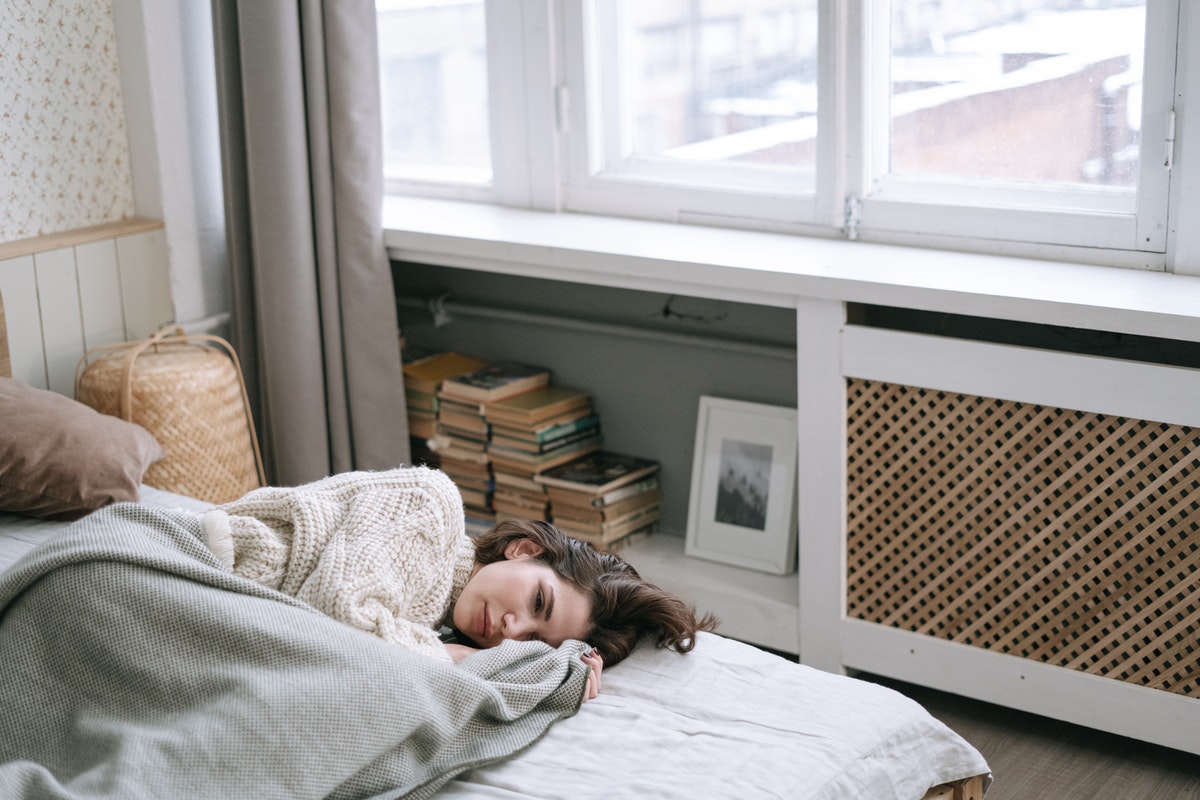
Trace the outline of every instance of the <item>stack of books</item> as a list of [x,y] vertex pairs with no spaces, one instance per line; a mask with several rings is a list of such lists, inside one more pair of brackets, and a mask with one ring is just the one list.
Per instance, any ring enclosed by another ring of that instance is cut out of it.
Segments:
[[550,377],[549,370],[537,366],[513,363],[493,363],[444,379],[437,393],[438,407],[436,434],[431,441],[431,447],[437,455],[442,469],[456,484],[462,493],[467,516],[482,521],[494,521],[493,494],[494,486],[488,449],[490,428],[484,414],[484,405],[547,385]]
[[427,442],[436,435],[437,417],[440,402],[437,395],[445,379],[476,370],[487,364],[482,360],[454,352],[436,352],[422,351],[415,348],[405,348],[403,369],[409,431],[413,448],[413,463],[426,463],[418,459],[429,452]]
[[614,552],[652,533],[660,520],[662,496],[658,478],[659,462],[644,458],[600,450],[548,470],[534,477],[534,481],[546,487],[553,524],[568,535],[593,544],[597,549]]
[[490,428],[489,454],[495,485],[493,503],[497,516],[549,520],[549,500],[546,488],[534,480],[535,475],[600,448],[601,439],[599,417],[594,413],[590,394],[584,390],[553,384],[484,404],[483,414]]

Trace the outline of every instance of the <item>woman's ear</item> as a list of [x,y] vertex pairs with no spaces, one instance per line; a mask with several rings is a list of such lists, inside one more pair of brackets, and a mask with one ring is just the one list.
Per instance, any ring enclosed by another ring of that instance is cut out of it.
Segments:
[[504,552],[505,558],[509,560],[517,558],[536,558],[544,552],[544,548],[532,540],[524,538],[520,538],[513,541],[507,544]]

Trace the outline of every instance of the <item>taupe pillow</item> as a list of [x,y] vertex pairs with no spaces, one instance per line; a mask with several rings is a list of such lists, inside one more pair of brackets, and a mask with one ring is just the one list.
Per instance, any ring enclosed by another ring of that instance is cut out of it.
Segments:
[[137,501],[144,471],[165,454],[153,436],[143,427],[97,411],[64,395],[32,387],[18,380],[0,377],[0,509],[42,518],[72,520],[116,501]]

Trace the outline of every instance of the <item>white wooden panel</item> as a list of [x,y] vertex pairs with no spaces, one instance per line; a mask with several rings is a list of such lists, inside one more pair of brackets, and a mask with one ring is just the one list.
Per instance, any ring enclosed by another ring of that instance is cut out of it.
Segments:
[[70,397],[74,397],[74,377],[76,365],[83,352],[83,335],[80,315],[78,282],[76,277],[74,248],[65,248],[36,254],[34,260],[45,353],[48,388]]
[[1139,739],[1194,753],[1200,753],[1200,700],[1086,673],[854,619],[844,619],[841,626],[844,659],[847,666],[917,684]]
[[76,265],[80,295],[80,302],[85,348],[126,340],[115,242],[110,239],[76,246]]
[[845,615],[846,549],[845,524],[845,386],[839,370],[837,335],[846,318],[842,303],[801,298],[797,305],[798,443],[798,540],[800,607],[800,656],[803,663],[831,672],[843,672],[838,621]]
[[48,388],[38,300],[37,284],[33,257],[28,255],[0,261],[0,294],[4,297],[7,333],[13,377],[40,389]]
[[154,230],[143,233],[120,237],[116,241],[126,332],[127,340],[144,338],[175,319],[170,292],[167,247],[163,230]]
[[849,326],[842,333],[842,372],[847,376],[1152,421],[1193,426],[1200,426],[1200,405],[1194,401],[1200,394],[1200,370],[1028,348]]

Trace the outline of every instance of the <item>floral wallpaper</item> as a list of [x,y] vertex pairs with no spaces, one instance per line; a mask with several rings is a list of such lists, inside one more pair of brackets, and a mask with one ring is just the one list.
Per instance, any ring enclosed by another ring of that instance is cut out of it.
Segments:
[[120,80],[111,0],[0,0],[0,243],[120,220],[134,214],[134,194]]

